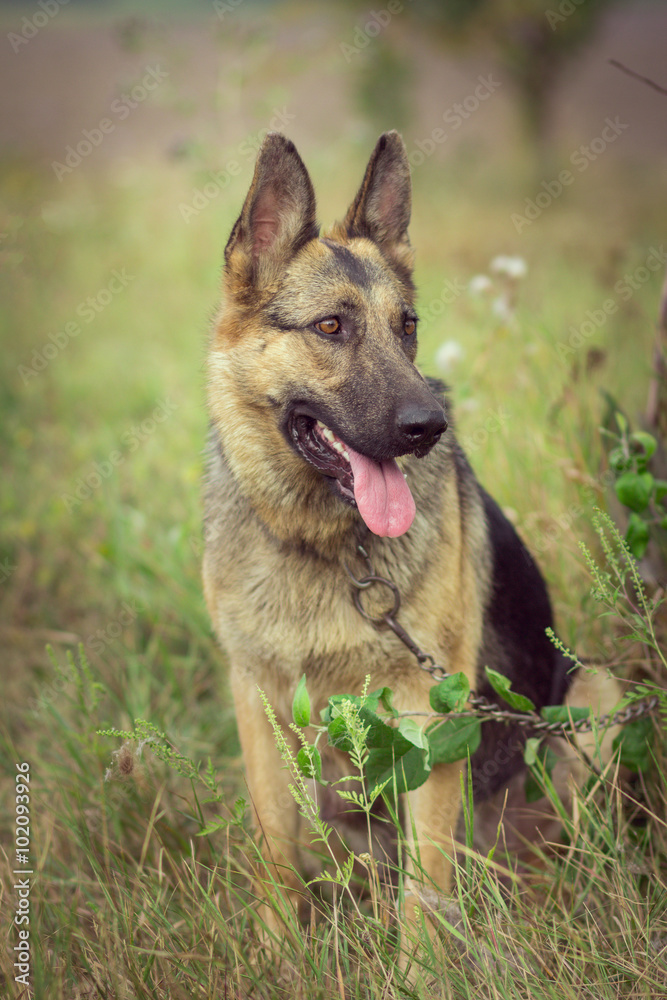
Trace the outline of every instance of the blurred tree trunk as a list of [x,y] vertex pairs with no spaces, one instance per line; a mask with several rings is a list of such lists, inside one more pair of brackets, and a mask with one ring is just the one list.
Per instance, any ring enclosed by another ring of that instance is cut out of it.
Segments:
[[470,46],[480,43],[491,46],[496,50],[498,62],[514,83],[525,129],[530,140],[534,142],[540,167],[546,166],[550,153],[550,100],[555,86],[576,49],[591,36],[603,12],[615,4],[618,0],[586,0],[566,6],[556,0],[424,0],[409,8],[412,16],[429,30],[436,24],[446,45]]
[[[644,428],[654,436],[657,442],[657,448],[651,459],[651,471],[656,479],[667,480],[667,283],[667,272],[662,291],[653,349],[652,372],[644,418]],[[667,586],[667,531],[656,525],[651,532],[651,541],[644,560],[647,564],[648,576],[656,583],[663,587]]]
[[663,286],[655,339],[652,364],[653,374],[650,383],[645,417],[646,429],[655,435],[661,442],[667,440],[667,272]]

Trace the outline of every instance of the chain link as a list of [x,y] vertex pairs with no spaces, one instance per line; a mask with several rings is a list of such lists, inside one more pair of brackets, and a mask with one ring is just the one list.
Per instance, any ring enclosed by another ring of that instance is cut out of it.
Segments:
[[[368,575],[357,579],[346,565],[345,568],[354,587],[353,602],[358,612],[378,630],[385,625],[391,629],[416,658],[421,669],[428,673],[436,683],[452,675],[436,662],[432,655],[424,653],[396,618],[400,609],[401,597],[397,585],[389,579],[375,574],[369,554],[360,543],[357,550],[365,560],[368,568]],[[468,701],[473,710],[464,712],[460,714],[510,723],[544,734],[567,735],[573,732],[589,732],[598,727],[626,724],[655,710],[660,702],[657,695],[633,703],[620,711],[600,716],[593,721],[589,718],[564,722],[549,722],[540,718],[536,713],[520,713],[504,708],[471,690]],[[374,617],[364,609],[361,600],[361,592],[377,584],[387,587],[393,596],[393,607],[388,611]]]

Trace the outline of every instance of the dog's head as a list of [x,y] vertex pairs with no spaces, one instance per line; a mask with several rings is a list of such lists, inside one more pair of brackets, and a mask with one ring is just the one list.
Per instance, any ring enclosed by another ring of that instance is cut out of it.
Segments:
[[254,492],[269,475],[282,477],[282,495],[325,504],[329,510],[356,508],[370,530],[379,535],[399,536],[409,528],[415,514],[414,500],[395,459],[406,454],[426,455],[447,427],[444,411],[415,367],[417,325],[412,278],[412,253],[407,232],[410,216],[410,175],[404,143],[395,131],[380,136],[360,188],[343,221],[320,239],[312,182],[293,144],[279,133],[268,134],[259,153],[252,184],[225,251],[226,300],[213,340],[209,378],[211,409],[234,473]]

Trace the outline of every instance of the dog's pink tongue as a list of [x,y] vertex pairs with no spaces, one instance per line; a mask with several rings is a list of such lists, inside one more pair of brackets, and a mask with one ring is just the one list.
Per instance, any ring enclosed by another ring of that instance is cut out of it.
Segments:
[[358,509],[365,523],[372,532],[379,536],[397,537],[406,532],[412,524],[416,511],[414,499],[403,475],[394,459],[378,463],[354,451],[346,445],[354,478],[354,494]]

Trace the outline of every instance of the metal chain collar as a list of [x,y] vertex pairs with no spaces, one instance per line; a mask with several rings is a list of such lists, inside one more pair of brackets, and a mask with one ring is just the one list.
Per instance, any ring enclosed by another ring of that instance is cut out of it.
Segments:
[[[389,627],[417,659],[419,666],[432,677],[435,683],[451,675],[441,666],[436,663],[433,656],[423,652],[417,644],[397,620],[401,599],[400,591],[394,581],[375,574],[370,557],[363,545],[359,544],[357,550],[365,560],[368,568],[368,574],[360,579],[355,578],[348,566],[344,566],[355,589],[353,593],[353,602],[359,614],[376,628]],[[548,722],[539,718],[536,713],[523,713],[503,709],[483,696],[471,691],[468,701],[473,711],[456,714],[479,716],[521,726],[543,734],[566,735],[573,732],[591,732],[595,727],[626,724],[653,711],[659,705],[659,697],[653,696],[636,702],[616,713],[603,715],[593,721],[589,718],[564,722]],[[379,584],[389,589],[393,597],[393,606],[387,611],[374,617],[365,610],[361,602],[361,592]]]

